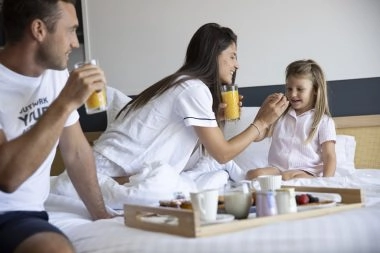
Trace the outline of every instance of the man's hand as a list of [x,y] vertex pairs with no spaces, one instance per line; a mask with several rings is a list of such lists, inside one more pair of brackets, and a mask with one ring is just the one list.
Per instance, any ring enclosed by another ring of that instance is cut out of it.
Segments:
[[73,70],[70,74],[69,78],[65,86],[58,97],[57,100],[61,101],[61,103],[73,109],[79,108],[88,98],[94,91],[101,90],[105,86],[106,82],[105,76],[103,71],[98,66],[94,65],[83,65],[85,66]]

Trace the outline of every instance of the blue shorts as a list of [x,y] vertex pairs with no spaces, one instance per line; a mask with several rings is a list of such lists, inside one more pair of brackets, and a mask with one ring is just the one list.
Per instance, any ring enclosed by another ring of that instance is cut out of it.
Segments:
[[35,234],[42,232],[53,232],[61,234],[64,236],[63,232],[48,222],[48,216],[47,212],[43,211],[38,212],[32,211],[10,211],[0,215],[0,253],[10,253],[14,251],[24,240]]

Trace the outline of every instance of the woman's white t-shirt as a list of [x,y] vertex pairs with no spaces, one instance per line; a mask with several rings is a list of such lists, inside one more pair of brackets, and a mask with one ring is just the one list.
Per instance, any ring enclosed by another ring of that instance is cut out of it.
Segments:
[[210,90],[204,83],[199,80],[189,80],[175,87],[171,88],[160,96],[148,102],[148,104],[124,117],[123,113],[119,118],[112,122],[94,145],[94,150],[122,168],[126,174],[132,175],[138,173],[145,165],[157,162],[164,164],[168,164],[180,173],[184,168],[190,157],[197,143],[198,138],[192,126],[211,127],[218,127],[212,107],[213,100]]

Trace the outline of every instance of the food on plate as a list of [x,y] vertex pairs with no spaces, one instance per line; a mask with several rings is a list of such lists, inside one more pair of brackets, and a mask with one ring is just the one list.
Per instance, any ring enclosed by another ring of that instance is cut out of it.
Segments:
[[295,196],[297,205],[303,205],[311,203],[317,203],[319,202],[319,198],[314,196],[310,194],[298,194]]
[[180,208],[185,209],[192,209],[192,206],[191,201],[187,200],[186,200],[182,202],[180,206]]
[[172,200],[160,200],[159,202],[160,206],[165,207],[169,207],[185,209],[192,209],[191,201],[190,200],[182,199],[174,199]]

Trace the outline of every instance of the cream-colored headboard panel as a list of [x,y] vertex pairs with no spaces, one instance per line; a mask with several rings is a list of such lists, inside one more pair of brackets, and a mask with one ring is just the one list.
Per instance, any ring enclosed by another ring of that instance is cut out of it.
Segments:
[[380,115],[365,115],[363,116],[359,116],[337,117],[334,118],[338,134],[343,134],[355,136],[356,143],[355,164],[356,168],[376,168],[380,169]]
[[[54,176],[58,175],[64,171],[64,165],[60,152],[59,148],[58,147],[57,150],[56,155],[53,162],[51,171],[51,175]],[[85,135],[91,146],[92,146],[94,141],[100,136],[101,132],[85,132]]]

